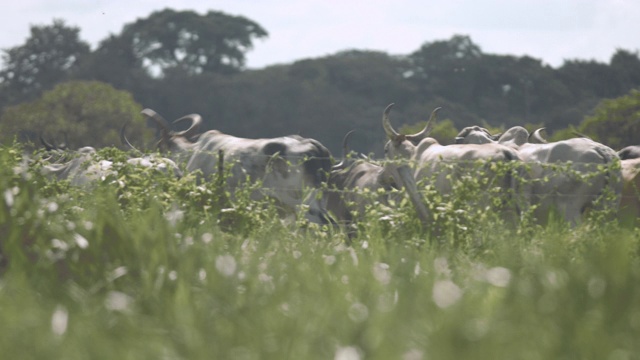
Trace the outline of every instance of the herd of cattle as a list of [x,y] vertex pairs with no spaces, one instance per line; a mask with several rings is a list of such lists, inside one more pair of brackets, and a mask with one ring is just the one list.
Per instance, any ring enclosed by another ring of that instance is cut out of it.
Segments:
[[[640,214],[640,147],[631,147],[616,151],[585,136],[549,143],[540,135],[542,128],[530,134],[526,129],[516,126],[501,134],[493,134],[479,126],[467,127],[460,132],[452,145],[442,145],[430,136],[439,108],[433,111],[424,129],[414,134],[402,134],[393,129],[390,118],[392,104],[383,111],[382,126],[388,139],[385,148],[386,161],[374,161],[364,157],[346,157],[350,132],[343,141],[343,160],[335,165],[328,149],[316,140],[293,135],[275,138],[253,139],[240,138],[214,130],[198,132],[203,119],[196,114],[184,116],[173,123],[189,122],[189,128],[176,132],[163,117],[151,109],[145,109],[142,113],[156,124],[162,135],[157,146],[167,157],[143,154],[128,159],[128,164],[155,169],[180,177],[184,171],[197,173],[197,181],[206,181],[220,169],[223,153],[225,163],[232,164],[226,182],[230,193],[245,181],[261,180],[262,187],[251,194],[253,199],[268,197],[275,199],[282,207],[296,213],[301,205],[305,205],[307,220],[321,224],[353,224],[366,207],[375,201],[388,202],[388,196],[398,196],[399,192],[386,190],[405,189],[421,220],[427,227],[432,218],[419,188],[427,186],[441,194],[451,194],[454,181],[466,177],[482,177],[513,205],[509,210],[519,214],[527,205],[534,209],[535,217],[542,221],[554,210],[571,224],[579,224],[590,209],[604,208],[616,210],[622,216],[637,219]],[[78,150],[69,158],[69,152],[52,151],[58,156],[51,156],[41,170],[47,177],[68,180],[74,185],[84,186],[102,178],[114,171],[112,162],[107,160],[94,161],[95,149],[86,147]],[[511,164],[511,170],[503,172],[494,171],[502,164]],[[487,190],[484,201],[490,202],[495,193]],[[122,132],[123,141],[130,145],[124,134],[124,126]],[[43,141],[48,150],[56,148]],[[477,164],[482,164],[484,171],[478,171]],[[378,197],[362,196],[364,192]]]

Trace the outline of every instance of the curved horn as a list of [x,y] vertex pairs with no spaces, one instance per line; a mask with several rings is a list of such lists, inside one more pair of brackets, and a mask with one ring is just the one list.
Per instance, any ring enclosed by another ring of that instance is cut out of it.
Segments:
[[432,112],[426,124],[424,129],[417,133],[409,136],[415,138],[419,138],[421,139],[426,137],[432,132],[435,122],[437,119],[437,114],[441,109],[441,107],[436,107]]
[[574,130],[571,132],[576,136],[580,138],[585,138],[590,140],[594,140],[589,136],[587,135]]
[[144,154],[142,152],[132,145],[128,139],[125,134],[126,128],[129,123],[129,120],[122,125],[120,133],[120,138],[122,143],[131,149],[140,154]]
[[187,138],[195,135],[195,131],[199,128],[202,123],[202,117],[198,114],[189,114],[178,119],[173,122],[173,125],[186,120],[190,120],[191,124],[188,129],[183,131],[174,133],[175,136],[182,136]]
[[536,130],[532,133],[530,134],[529,138],[529,142],[534,143],[538,143],[542,144],[547,143],[547,140],[542,137],[541,132],[545,130],[547,128],[543,127]]
[[159,114],[153,110],[148,108],[143,109],[141,113],[154,121],[158,126],[162,128],[163,132],[165,132],[169,134],[173,132],[172,131],[168,122]]
[[173,132],[170,127],[167,121],[159,114],[153,110],[148,108],[146,108],[140,112],[146,116],[154,122],[161,130],[161,139],[157,143],[158,148],[164,148],[162,147],[170,148],[171,138]]
[[49,143],[40,135],[39,137],[40,141],[43,145],[47,151],[57,150],[57,148],[56,146]]
[[394,105],[394,103],[390,103],[385,109],[383,115],[383,119],[382,121],[383,127],[388,138],[395,141],[400,139],[403,136],[395,130],[392,126],[390,122],[389,115],[391,109]]
[[342,156],[342,160],[337,164],[332,167],[332,170],[339,170],[343,169],[346,165],[346,160],[348,152],[349,152],[348,147],[348,141],[351,136],[355,131],[356,130],[351,130],[344,136],[343,141],[342,149],[343,151]]

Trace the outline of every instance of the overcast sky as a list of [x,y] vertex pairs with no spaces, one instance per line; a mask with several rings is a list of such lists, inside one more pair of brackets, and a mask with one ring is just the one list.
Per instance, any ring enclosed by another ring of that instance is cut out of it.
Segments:
[[256,22],[268,31],[269,37],[255,42],[254,49],[247,54],[247,65],[251,68],[261,68],[272,64],[288,63],[305,58],[318,57],[349,49],[379,50],[392,54],[410,54],[426,42],[449,39],[454,34],[469,35],[484,53],[520,55],[529,55],[555,67],[559,66],[566,59],[609,61],[612,54],[619,48],[637,52],[640,48],[640,0],[296,0],[96,0],[15,0],[3,2],[0,14],[0,50],[23,44],[29,34],[30,25],[51,24],[54,18],[64,19],[68,24],[81,28],[81,38],[95,47],[100,40],[120,32],[124,24],[146,17],[153,11],[169,7],[176,10],[195,10],[202,14],[209,10],[217,10],[232,15],[242,15]]

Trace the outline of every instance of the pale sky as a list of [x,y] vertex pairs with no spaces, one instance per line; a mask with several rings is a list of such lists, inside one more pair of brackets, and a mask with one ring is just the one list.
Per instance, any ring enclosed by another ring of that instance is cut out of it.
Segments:
[[640,0],[362,0],[115,0],[17,0],[3,2],[0,12],[0,50],[23,44],[28,36],[30,25],[50,25],[54,18],[64,19],[68,25],[79,26],[81,38],[94,46],[110,34],[118,34],[125,24],[149,16],[152,11],[168,8],[179,10],[194,10],[202,14],[209,10],[221,11],[230,15],[242,15],[260,24],[269,34],[268,38],[255,41],[253,50],[247,53],[247,67],[257,68],[328,55],[347,49],[377,50],[396,55],[404,55],[415,51],[426,42],[447,40],[456,34],[467,35],[487,54],[529,55],[555,67],[560,66],[565,59],[595,60],[607,63],[615,51],[620,48],[636,52],[640,49]]

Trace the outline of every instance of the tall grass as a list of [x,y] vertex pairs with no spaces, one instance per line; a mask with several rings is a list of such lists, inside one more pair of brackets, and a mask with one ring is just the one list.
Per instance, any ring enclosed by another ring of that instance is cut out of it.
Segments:
[[638,230],[597,218],[573,229],[558,221],[543,227],[528,223],[512,229],[493,216],[452,219],[456,209],[438,205],[443,224],[437,232],[422,229],[406,199],[390,207],[370,207],[359,225],[358,235],[350,240],[339,230],[283,221],[272,203],[249,201],[250,190],[236,192],[234,203],[219,204],[220,192],[211,184],[197,185],[190,177],[176,180],[167,175],[121,166],[114,176],[83,190],[58,182],[49,182],[26,164],[19,146],[0,149],[0,230],[1,241],[0,310],[0,351],[2,358],[29,359],[574,359],[634,359],[640,354],[640,275]]

